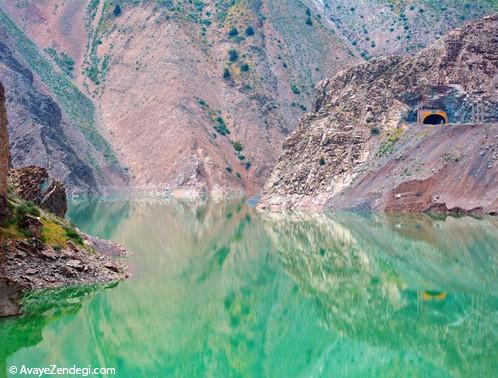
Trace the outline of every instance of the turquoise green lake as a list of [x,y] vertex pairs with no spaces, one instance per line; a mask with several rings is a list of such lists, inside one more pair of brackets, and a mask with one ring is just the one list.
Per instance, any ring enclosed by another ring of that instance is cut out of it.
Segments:
[[0,376],[20,376],[7,373],[10,366],[44,367],[54,364],[60,367],[115,367],[118,377],[498,377],[498,219],[490,218],[409,216],[291,213],[259,214],[243,203],[191,205],[159,200],[102,200],[72,204],[68,215],[72,222],[87,233],[119,242],[134,253],[126,259],[132,275],[128,281],[105,287],[77,288],[32,294],[25,300],[25,316],[0,320]]

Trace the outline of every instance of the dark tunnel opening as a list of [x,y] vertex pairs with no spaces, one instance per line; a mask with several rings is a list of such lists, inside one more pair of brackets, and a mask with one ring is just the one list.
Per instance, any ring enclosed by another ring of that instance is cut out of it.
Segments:
[[433,114],[424,118],[423,122],[424,124],[433,125],[439,125],[446,124],[446,121],[444,117],[438,114]]

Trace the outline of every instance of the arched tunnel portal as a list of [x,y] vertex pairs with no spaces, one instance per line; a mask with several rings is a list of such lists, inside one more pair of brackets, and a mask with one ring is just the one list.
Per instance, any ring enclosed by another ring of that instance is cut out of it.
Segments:
[[425,118],[424,118],[423,122],[424,124],[433,125],[445,124],[447,123],[445,118],[442,116],[438,114],[433,114],[435,115],[430,115]]
[[438,109],[439,110],[421,110],[419,114],[419,118],[420,120],[423,124],[432,125],[439,125],[448,124],[449,122],[448,116],[446,112]]

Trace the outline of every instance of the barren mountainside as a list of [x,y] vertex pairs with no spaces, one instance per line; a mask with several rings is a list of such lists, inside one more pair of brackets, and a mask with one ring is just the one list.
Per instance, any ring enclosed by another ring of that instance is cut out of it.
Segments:
[[114,182],[123,183],[125,179],[108,143],[96,129],[94,117],[94,106],[63,73],[57,71],[30,40],[10,21],[0,9],[0,80],[6,89],[6,106],[8,115],[11,152],[11,163],[15,168],[33,165],[47,168],[51,175],[65,182],[70,193],[94,193],[99,186],[107,186]]
[[[420,211],[477,211],[492,213],[497,211],[497,181],[498,91],[498,15],[494,15],[470,24],[449,34],[430,47],[413,56],[381,58],[343,71],[320,84],[313,112],[303,118],[298,128],[285,142],[284,150],[266,186],[261,208],[371,209],[395,211],[405,210]],[[417,109],[422,105],[428,109],[435,109],[445,111],[451,125],[417,125]]]
[[[69,181],[68,172],[79,171],[87,186],[125,185],[119,166],[123,166],[130,186],[169,192],[177,196],[222,195],[259,192],[280,154],[282,141],[295,127],[299,118],[310,109],[315,83],[347,67],[376,56],[394,53],[412,54],[456,26],[489,13],[497,6],[491,1],[468,2],[442,1],[289,1],[263,0],[207,1],[133,1],[89,0],[78,2],[57,0],[1,2],[3,20],[11,19],[27,37],[34,41],[42,58],[51,64],[53,71],[78,88],[91,100],[91,135],[82,131],[89,144],[73,142],[80,126],[67,114],[74,101],[58,97],[46,76],[39,75],[47,92],[34,85],[36,90],[50,96],[62,110],[61,124],[67,140],[53,140],[53,149],[63,151],[38,157],[48,161],[60,178]],[[29,113],[24,121],[12,116],[11,133],[16,133],[22,124],[35,117]],[[25,55],[26,48],[17,42],[11,53]],[[33,72],[36,65],[28,59],[24,66]],[[87,152],[92,150],[104,154],[88,159]],[[22,150],[14,143],[13,154],[20,157]],[[110,146],[98,146],[102,136]],[[11,99],[10,107],[22,104]],[[42,136],[37,136],[32,143],[40,143]],[[73,161],[72,169],[66,161]]]

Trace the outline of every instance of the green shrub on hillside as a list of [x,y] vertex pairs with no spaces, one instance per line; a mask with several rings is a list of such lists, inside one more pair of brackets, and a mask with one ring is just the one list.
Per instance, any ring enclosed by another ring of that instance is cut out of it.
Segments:
[[233,141],[232,144],[234,148],[235,151],[237,152],[241,152],[243,150],[243,146],[241,142],[239,141]]
[[221,116],[217,116],[215,119],[216,124],[214,127],[217,132],[222,135],[225,136],[229,134],[230,134],[230,132],[224,120]]
[[62,71],[66,73],[68,76],[73,77],[74,65],[74,61],[70,56],[63,52],[59,54],[55,49],[51,48],[46,48],[45,50],[52,58]]
[[239,56],[238,51],[232,48],[228,52],[228,58],[230,62],[234,62],[238,60]]
[[372,127],[370,130],[371,135],[380,135],[380,129],[377,127]]
[[119,4],[116,4],[113,11],[114,16],[118,17],[119,16],[120,16],[122,12],[121,7]]
[[21,205],[16,208],[16,213],[19,220],[23,217],[23,216],[28,214],[36,217],[40,216],[40,211],[36,205],[32,202],[28,201],[21,204]]
[[83,244],[83,240],[80,234],[74,229],[70,227],[64,227],[65,232],[67,237],[74,242],[81,245]]

